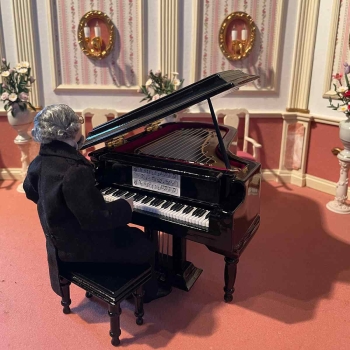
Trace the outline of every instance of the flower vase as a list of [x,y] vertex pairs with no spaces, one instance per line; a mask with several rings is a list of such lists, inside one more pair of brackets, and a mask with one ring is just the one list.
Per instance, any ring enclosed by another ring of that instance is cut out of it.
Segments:
[[327,208],[332,211],[339,214],[350,214],[350,205],[347,201],[348,185],[348,174],[350,166],[350,118],[344,120],[339,123],[339,136],[344,146],[344,150],[340,152],[337,156],[339,161],[340,169],[340,177],[338,182],[336,186],[336,192],[335,199],[327,204]]
[[13,115],[12,110],[7,113],[7,116],[9,124],[16,130],[18,134],[15,139],[15,143],[20,142],[27,142],[31,140],[31,136],[28,134],[28,130],[33,120],[34,116],[33,113],[28,109],[23,110],[25,111],[18,110],[20,111],[16,111]]
[[10,110],[7,114],[9,124],[15,129],[18,134],[14,140],[14,143],[19,147],[21,154],[21,161],[22,165],[21,172],[21,178],[22,182],[17,188],[18,192],[24,193],[23,186],[23,182],[26,176],[28,167],[30,162],[29,151],[30,147],[30,143],[32,139],[28,132],[34,117],[34,113],[27,109],[23,111],[15,109]]
[[339,159],[350,162],[350,120],[348,117],[346,120],[342,120],[339,124],[339,136],[344,146],[344,150],[339,153]]

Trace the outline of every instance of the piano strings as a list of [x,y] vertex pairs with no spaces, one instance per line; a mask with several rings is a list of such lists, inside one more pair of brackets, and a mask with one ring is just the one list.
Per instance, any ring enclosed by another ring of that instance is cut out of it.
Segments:
[[144,146],[137,149],[137,153],[176,160],[181,160],[206,165],[215,163],[215,161],[212,157],[208,157],[205,149],[209,144],[209,140],[216,137],[215,132],[211,129],[191,128],[189,129],[183,129],[177,130],[157,140],[147,144]]

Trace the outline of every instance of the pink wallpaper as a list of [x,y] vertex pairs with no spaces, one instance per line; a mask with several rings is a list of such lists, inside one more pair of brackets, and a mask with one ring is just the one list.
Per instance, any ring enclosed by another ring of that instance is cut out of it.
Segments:
[[[139,61],[143,57],[138,57],[137,52],[139,52],[141,40],[138,36],[139,30],[142,23],[138,20],[140,9],[138,0],[117,1],[119,0],[55,0],[53,3],[53,11],[57,14],[54,26],[55,53],[58,65],[57,69],[58,83],[66,85],[107,85],[114,85],[118,87],[129,87],[138,85],[138,80],[141,73],[139,70]],[[98,10],[104,12],[113,22],[116,28],[116,42],[113,50],[110,55],[103,60],[92,60],[85,56],[81,50],[78,41],[77,34],[79,22],[82,16],[90,10]]]
[[[232,69],[240,69],[247,73],[260,75],[260,80],[246,85],[254,88],[267,90],[273,89],[273,82],[276,72],[276,68],[274,65],[275,56],[278,51],[276,46],[277,44],[278,7],[281,6],[282,1],[278,0],[219,0],[215,1],[205,0],[202,11],[203,20],[199,20],[201,27],[201,45],[202,49],[199,61],[201,65],[199,69],[199,78],[201,79],[217,72]],[[218,36],[221,25],[225,18],[231,13],[236,11],[241,11],[245,12],[252,17],[256,26],[256,38],[253,50],[246,58],[238,61],[231,61],[226,58],[220,50]]]

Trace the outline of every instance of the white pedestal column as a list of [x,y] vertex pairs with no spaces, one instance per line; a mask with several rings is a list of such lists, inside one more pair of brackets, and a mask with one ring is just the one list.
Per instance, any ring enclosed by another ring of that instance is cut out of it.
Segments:
[[337,156],[339,160],[340,168],[340,177],[338,183],[337,183],[335,199],[327,204],[327,208],[332,211],[339,214],[350,214],[350,205],[347,201],[348,197],[347,198],[348,186],[348,174],[350,166],[350,158],[344,158],[341,153]]
[[28,167],[30,163],[30,145],[32,141],[32,139],[28,134],[28,130],[31,124],[29,123],[30,124],[20,125],[12,125],[13,128],[18,132],[18,136],[14,139],[14,143],[19,147],[21,154],[21,161],[22,165],[21,172],[21,177],[22,183],[17,187],[17,191],[21,193],[24,193],[23,186],[23,182],[26,176]]

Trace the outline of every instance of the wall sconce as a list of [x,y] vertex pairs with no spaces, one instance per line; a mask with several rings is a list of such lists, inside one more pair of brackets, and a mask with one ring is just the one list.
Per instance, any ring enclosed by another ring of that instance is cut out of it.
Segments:
[[113,23],[109,17],[104,13],[100,11],[89,11],[82,17],[79,23],[78,30],[78,40],[80,47],[84,54],[90,58],[95,59],[101,59],[107,57],[110,53],[114,45],[115,36]]
[[255,35],[256,27],[253,20],[247,13],[243,12],[233,12],[225,18],[220,28],[219,35],[219,45],[221,50],[226,58],[230,60],[240,60],[246,57],[251,51],[253,47],[255,39]]

